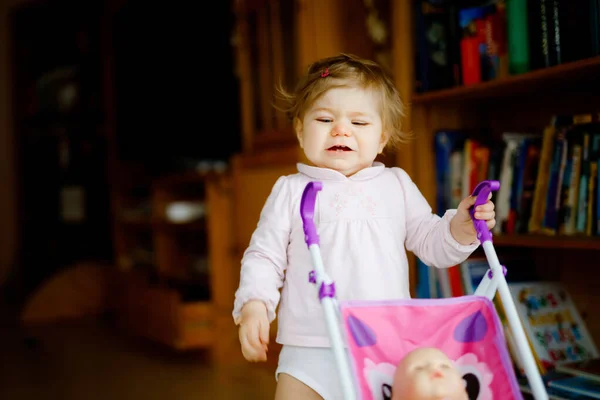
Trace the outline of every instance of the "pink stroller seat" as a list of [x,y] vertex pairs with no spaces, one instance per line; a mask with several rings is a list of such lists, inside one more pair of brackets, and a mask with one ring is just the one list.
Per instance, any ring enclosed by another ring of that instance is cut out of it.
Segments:
[[[474,207],[487,201],[491,192],[499,189],[499,181],[482,181],[472,195],[476,197],[475,205],[469,211],[490,267],[475,291],[475,295],[441,299],[410,299],[383,301],[348,301],[337,303],[334,283],[326,274],[320,251],[319,237],[313,219],[316,196],[321,187],[321,182],[310,182],[303,193],[300,209],[306,241],[315,269],[309,276],[309,281],[318,287],[318,295],[322,305],[345,399],[359,399],[382,400],[391,398],[393,376],[397,365],[406,354],[417,347],[434,347],[443,351],[462,372],[469,400],[522,399],[515,373],[509,356],[502,326],[491,300],[498,292],[505,308],[508,323],[514,338],[531,389],[536,400],[547,400],[548,396],[504,276],[506,271],[498,260],[486,222],[474,219]],[[350,361],[347,360],[346,345],[350,354]]]
[[522,399],[513,368],[507,351],[502,327],[492,302],[488,298],[480,296],[464,296],[450,299],[422,299],[358,302],[341,302],[340,305],[356,390],[362,399],[383,400],[391,398],[392,379],[397,365],[406,354],[417,347],[437,347],[443,351],[455,362],[465,381],[469,400]]

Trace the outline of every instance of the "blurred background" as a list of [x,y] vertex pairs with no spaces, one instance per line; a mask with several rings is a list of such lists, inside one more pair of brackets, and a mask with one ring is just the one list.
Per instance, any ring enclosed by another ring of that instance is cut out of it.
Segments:
[[[600,250],[597,164],[600,159],[598,75],[600,71],[600,2],[595,0],[233,0],[160,3],[136,0],[79,1],[39,0],[0,0],[0,361],[0,397],[4,399],[273,398],[278,347],[274,341],[277,325],[272,326],[268,363],[250,365],[243,360],[231,314],[241,258],[271,187],[279,176],[296,172],[296,163],[305,161],[287,119],[273,107],[275,85],[280,82],[289,88],[312,61],[344,51],[377,61],[391,74],[408,108],[403,129],[415,133],[415,140],[379,156],[387,166],[400,166],[408,172],[438,214],[454,206],[483,179],[500,179],[504,191],[496,200],[498,225],[494,239],[500,255],[515,272],[513,281],[558,282],[573,296],[573,308],[589,331],[590,357],[597,357],[600,320],[593,311],[598,302],[598,273],[591,262]],[[464,264],[439,273],[410,254],[411,292],[417,297],[443,297],[470,294],[484,255],[478,251]]]

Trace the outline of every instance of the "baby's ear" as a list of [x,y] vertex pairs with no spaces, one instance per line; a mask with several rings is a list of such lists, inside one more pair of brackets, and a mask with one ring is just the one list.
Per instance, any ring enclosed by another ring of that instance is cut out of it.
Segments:
[[300,147],[303,148],[303,139],[302,135],[303,125],[302,121],[297,117],[295,117],[293,123],[294,131],[295,131]]
[[386,145],[389,140],[389,134],[385,132],[383,132],[381,136],[380,144],[379,145],[379,149],[378,153],[381,154]]

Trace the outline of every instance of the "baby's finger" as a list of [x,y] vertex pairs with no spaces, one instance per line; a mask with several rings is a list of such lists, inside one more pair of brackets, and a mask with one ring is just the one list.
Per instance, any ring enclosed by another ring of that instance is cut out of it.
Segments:
[[495,212],[491,211],[493,212],[476,212],[474,215],[476,219],[483,220],[490,220],[494,218],[495,216]]
[[249,329],[247,333],[247,338],[249,343],[253,348],[258,349],[262,349],[263,347],[260,340],[259,335],[260,335],[258,323],[257,324],[253,324]]
[[494,219],[489,219],[491,220],[487,220],[486,223],[488,230],[492,230],[495,226],[496,224],[496,220]]
[[260,340],[263,344],[264,345],[268,345],[269,341],[269,325],[268,321],[261,320],[259,326],[259,334]]
[[476,207],[475,210],[477,212],[493,212],[495,208],[494,204],[490,202],[487,203]]
[[495,204],[493,202],[489,201],[484,205],[484,206],[492,210],[495,208]]
[[247,360],[251,362],[257,361],[258,355],[257,355],[255,350],[249,343],[246,336],[240,336],[240,341],[241,345],[242,353],[246,360]]
[[257,347],[252,345],[247,335],[244,335],[241,339],[242,348],[242,352],[244,356],[247,360],[251,362],[264,361],[266,360],[266,351],[260,346]]

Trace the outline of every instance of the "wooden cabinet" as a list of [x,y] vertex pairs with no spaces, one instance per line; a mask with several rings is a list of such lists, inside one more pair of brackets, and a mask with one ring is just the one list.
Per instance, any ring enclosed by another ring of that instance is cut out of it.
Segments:
[[[117,210],[115,222],[122,233],[123,242],[117,243],[120,273],[115,307],[122,325],[133,334],[146,337],[180,350],[202,347],[218,346],[219,317],[231,317],[231,300],[233,293],[231,274],[231,237],[232,233],[231,182],[230,175],[225,173],[189,173],[156,179],[153,184],[146,217],[127,218]],[[135,247],[146,245],[141,249]]]

